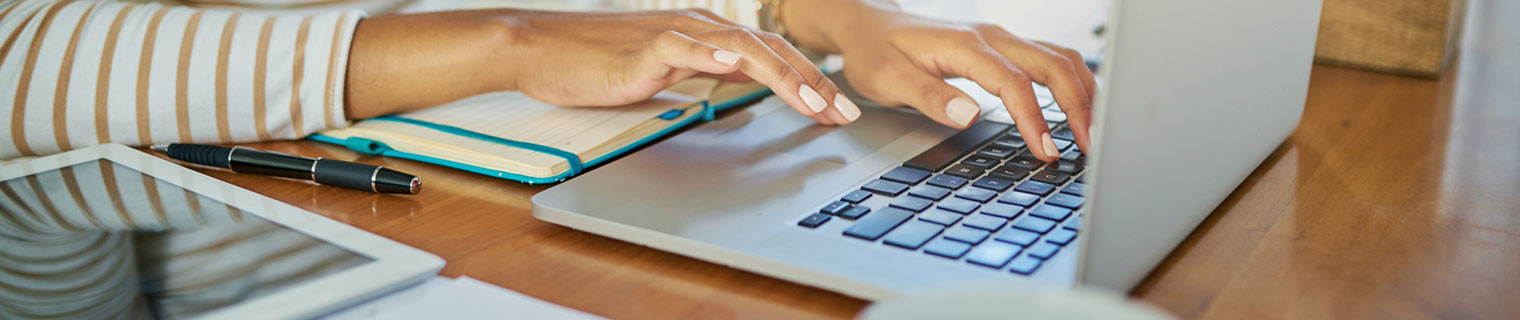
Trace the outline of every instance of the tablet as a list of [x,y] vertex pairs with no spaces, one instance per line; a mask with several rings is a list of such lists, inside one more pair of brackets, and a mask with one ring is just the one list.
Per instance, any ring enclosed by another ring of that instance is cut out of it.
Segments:
[[178,166],[170,162],[118,144],[106,144],[0,165],[0,249],[0,319],[53,318],[135,318],[277,319],[314,317],[419,281],[436,274],[444,264],[441,258]]

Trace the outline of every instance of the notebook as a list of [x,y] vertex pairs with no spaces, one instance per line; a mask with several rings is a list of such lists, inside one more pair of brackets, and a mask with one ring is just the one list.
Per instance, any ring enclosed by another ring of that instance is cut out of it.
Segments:
[[518,92],[501,92],[479,95],[424,110],[363,120],[348,127],[323,131],[309,136],[311,140],[342,145],[359,152],[415,160],[532,184],[557,182],[579,174],[585,170],[630,151],[693,123],[712,120],[712,113],[764,97],[770,90],[757,84],[725,83],[710,79],[691,79],[677,84],[646,101],[618,107],[562,107],[536,101]]

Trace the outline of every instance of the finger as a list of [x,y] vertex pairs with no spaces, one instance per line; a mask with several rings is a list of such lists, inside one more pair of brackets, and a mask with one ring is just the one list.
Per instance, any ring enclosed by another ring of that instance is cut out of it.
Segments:
[[677,31],[665,31],[658,35],[655,41],[655,52],[661,62],[668,67],[679,69],[687,69],[699,72],[714,74],[729,74],[739,70],[738,61],[742,58],[741,54],[732,51],[724,50],[714,45],[694,39]]
[[[1062,106],[1063,110],[1068,116],[1068,125],[1072,131],[1078,147],[1084,151],[1089,151],[1091,119],[1092,108],[1090,104],[1081,108],[1068,108]],[[1044,42],[1036,42],[1062,55],[1074,62],[1079,78],[1086,89],[1091,101],[1097,99],[1097,83],[1090,69],[1077,51]]]
[[988,46],[980,36],[973,33],[952,42],[958,43],[957,48],[942,56],[938,64],[945,72],[968,78],[985,90],[999,97],[1015,122],[1031,153],[1043,161],[1052,161],[1059,158],[1059,151],[1053,145],[1053,141],[1049,140],[1049,129],[1034,96],[1030,77],[1002,55]]
[[848,99],[838,87],[828,78],[826,74],[809,59],[783,38],[771,33],[766,33],[758,37],[785,60],[816,88],[823,97],[827,97],[831,102],[828,108],[822,112],[832,118],[838,124],[849,124],[860,117],[861,112],[857,105]]
[[1086,127],[1090,118],[1091,99],[1075,68],[1069,59],[1042,46],[1019,39],[999,29],[987,41],[1006,57],[1016,66],[1025,71],[1029,78],[1050,88],[1062,110],[1067,113],[1069,124],[1073,117],[1080,119],[1076,122],[1082,127],[1073,129],[1074,136],[1078,131],[1083,131],[1082,136],[1086,137]]
[[693,37],[739,53],[743,56],[738,65],[739,70],[749,77],[766,86],[801,114],[811,116],[826,109],[827,102],[802,74],[788,63],[768,45],[748,30],[743,28],[727,28],[694,33]]
[[882,64],[898,66],[846,74],[849,78],[852,84],[865,84],[857,87],[873,99],[888,105],[907,105],[916,109],[932,120],[949,127],[961,129],[968,128],[980,114],[980,106],[964,92],[948,84],[939,76],[918,68],[908,67],[911,63],[903,56],[901,63]]

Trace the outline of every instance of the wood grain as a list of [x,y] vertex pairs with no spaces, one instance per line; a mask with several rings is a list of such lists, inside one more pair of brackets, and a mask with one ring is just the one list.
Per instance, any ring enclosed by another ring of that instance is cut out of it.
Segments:
[[1439,77],[1449,61],[1453,58],[1460,40],[1466,0],[1324,0],[1316,52],[1316,61],[1377,71],[1431,78]]
[[[1413,79],[1328,66],[1315,66],[1303,122],[1293,136],[1278,148],[1132,295],[1185,318],[1520,318],[1520,125],[1520,43],[1520,23],[1500,19],[1520,14],[1520,1],[1488,1],[1473,11],[1469,43],[1453,69],[1437,80]],[[213,176],[446,258],[445,276],[466,275],[569,307],[616,318],[846,318],[865,307],[865,301],[536,221],[529,214],[529,196],[544,189],[404,160],[359,155],[335,146],[299,141],[247,145],[283,152],[391,166],[424,177],[424,191],[418,196],[381,195],[259,176],[203,171]]]

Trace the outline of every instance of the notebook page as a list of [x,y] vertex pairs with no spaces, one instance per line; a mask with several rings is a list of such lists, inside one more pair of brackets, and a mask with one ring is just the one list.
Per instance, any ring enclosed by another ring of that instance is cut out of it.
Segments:
[[499,92],[472,97],[442,106],[405,114],[404,117],[451,126],[506,139],[543,145],[577,154],[587,161],[588,151],[649,121],[664,121],[655,118],[661,114],[673,109],[683,109],[699,102],[697,98],[665,92],[645,101],[622,107],[594,107],[576,108],[555,106],[534,100],[518,92]]

